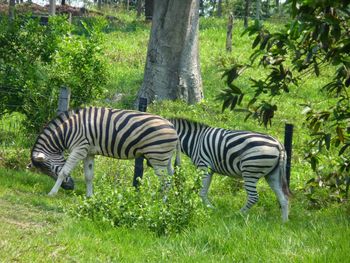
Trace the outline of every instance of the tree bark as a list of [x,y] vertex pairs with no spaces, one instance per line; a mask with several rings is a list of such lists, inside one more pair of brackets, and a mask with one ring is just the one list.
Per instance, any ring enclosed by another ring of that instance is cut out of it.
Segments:
[[9,0],[9,18],[10,20],[14,20],[15,12],[15,4],[16,4],[15,0]]
[[54,16],[56,11],[56,0],[49,0],[49,14],[50,16]]
[[171,100],[181,99],[190,104],[196,103],[203,99],[202,82],[199,63],[198,42],[199,10],[199,0],[185,0],[181,1],[175,0],[155,0],[152,26],[148,49],[143,83],[138,94],[138,98],[145,97],[149,101],[170,99]]
[[250,0],[245,0],[245,4],[244,17],[244,27],[247,28],[248,26],[249,9],[250,4]]
[[137,17],[139,18],[141,16],[142,12],[142,8],[143,2],[142,4],[143,0],[137,0]]
[[154,4],[154,0],[145,0],[145,14],[146,20],[151,21],[153,16]]
[[261,8],[261,0],[256,0],[256,20],[260,21],[258,20],[260,20]]
[[61,4],[62,6],[66,5],[66,0],[61,0]]
[[218,0],[217,11],[217,15],[218,17],[222,17],[222,0]]
[[275,0],[276,10],[277,14],[280,14],[280,4],[279,0]]

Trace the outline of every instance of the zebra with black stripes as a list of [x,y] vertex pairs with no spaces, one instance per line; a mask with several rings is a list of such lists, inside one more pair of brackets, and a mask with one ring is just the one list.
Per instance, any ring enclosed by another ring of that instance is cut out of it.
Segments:
[[205,205],[209,207],[213,207],[208,198],[208,192],[211,182],[213,173],[217,173],[229,176],[242,176],[244,181],[244,185],[247,195],[247,203],[242,207],[241,212],[247,212],[258,200],[258,195],[256,187],[257,183],[260,178],[265,177],[269,185],[275,193],[282,209],[282,217],[283,221],[288,221],[288,199],[290,192],[287,182],[285,170],[286,162],[286,153],[283,145],[274,138],[268,135],[247,131],[237,131],[210,127],[206,125],[184,119],[169,119],[174,125],[179,137],[181,147],[181,151],[191,158],[192,162],[200,169],[204,171],[202,181],[203,185],[201,190],[200,195]]
[[[74,189],[74,182],[70,176],[70,174],[79,161],[84,160],[84,171],[86,186],[86,195],[90,197],[93,193],[93,181],[94,155],[100,155],[122,159],[132,159],[141,156],[147,159],[154,169],[156,174],[163,180],[166,173],[173,174],[171,159],[178,143],[178,136],[172,124],[167,120],[155,115],[138,111],[93,107],[64,112],[52,120],[38,137],[31,152],[31,164],[57,181],[48,195],[55,195],[58,191],[60,186],[65,189]],[[70,152],[66,160],[64,155],[65,151]]]

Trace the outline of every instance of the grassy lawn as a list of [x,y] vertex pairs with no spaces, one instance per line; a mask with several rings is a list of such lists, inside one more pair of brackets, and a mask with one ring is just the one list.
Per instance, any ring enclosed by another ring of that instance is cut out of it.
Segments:
[[[310,204],[303,189],[307,181],[315,176],[304,157],[303,147],[309,138],[303,125],[302,105],[309,102],[324,103],[328,99],[318,90],[330,76],[325,68],[321,78],[309,77],[299,90],[293,90],[277,99],[279,109],[271,127],[266,129],[251,119],[244,121],[245,115],[239,112],[221,112],[221,103],[214,98],[225,85],[221,78],[223,67],[234,59],[244,62],[249,56],[251,40],[248,36],[242,36],[242,21],[237,21],[234,27],[233,54],[227,54],[224,49],[226,33],[225,20],[205,19],[200,23],[200,53],[205,101],[192,107],[179,102],[161,102],[149,106],[149,111],[167,117],[188,117],[214,126],[233,129],[247,129],[268,133],[283,141],[285,122],[294,123],[294,132],[291,186],[294,196],[291,201],[290,222],[281,224],[280,211],[275,197],[265,181],[259,182],[258,189],[260,200],[246,217],[237,212],[244,203],[246,197],[239,181],[215,175],[209,196],[217,208],[206,211],[206,218],[179,234],[160,236],[146,229],[115,228],[106,223],[99,223],[71,216],[64,211],[77,200],[77,196],[85,193],[81,166],[73,174],[78,189],[72,192],[62,190],[53,198],[47,196],[54,182],[47,176],[24,170],[29,158],[30,145],[21,131],[10,135],[4,148],[1,143],[0,156],[7,160],[0,160],[0,262],[211,262],[347,262],[350,257],[350,204],[325,204],[317,209]],[[131,109],[137,91],[142,82],[150,25],[139,21],[126,20],[123,25],[106,34],[105,45],[106,58],[110,66],[111,76],[108,86],[108,99],[96,102],[96,104]],[[124,185],[130,185],[132,180],[131,163],[118,162],[102,157],[97,159],[95,171],[97,178],[105,174],[112,176],[120,166],[126,166]],[[188,159],[184,158],[184,168],[195,172]],[[250,76],[264,75],[262,70],[251,69]],[[248,89],[250,85],[247,78],[239,81]],[[15,116],[13,122],[20,123],[20,117]],[[11,117],[1,122],[9,125]]]
[[[142,229],[114,228],[107,224],[93,222],[83,219],[72,218],[63,212],[64,208],[75,200],[75,196],[69,192],[60,191],[56,198],[46,196],[53,182],[44,176],[23,171],[12,171],[0,168],[0,228],[0,258],[6,262],[12,261],[29,262],[44,262],[48,261],[67,262],[192,262],[342,262],[350,256],[348,245],[350,240],[349,215],[349,206],[332,205],[320,210],[308,210],[302,192],[296,192],[291,204],[290,222],[281,225],[279,208],[272,193],[264,182],[259,185],[260,202],[246,217],[236,212],[245,200],[243,191],[232,192],[232,188],[227,187],[228,178],[216,177],[214,183],[212,197],[217,209],[208,212],[208,216],[206,221],[179,234],[168,236],[157,236],[152,232]],[[78,179],[79,193],[83,195],[83,181]]]

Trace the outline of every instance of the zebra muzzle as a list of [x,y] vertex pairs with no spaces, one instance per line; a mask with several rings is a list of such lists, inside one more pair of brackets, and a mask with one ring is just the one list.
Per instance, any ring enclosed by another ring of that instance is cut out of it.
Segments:
[[63,182],[62,181],[61,187],[66,190],[74,190],[75,185],[74,182],[73,178],[72,177],[68,175]]

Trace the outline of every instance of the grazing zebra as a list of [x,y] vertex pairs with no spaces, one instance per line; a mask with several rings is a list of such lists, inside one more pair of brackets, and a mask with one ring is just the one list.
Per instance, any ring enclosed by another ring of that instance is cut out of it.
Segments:
[[[172,124],[168,121],[158,116],[138,111],[90,107],[63,113],[51,121],[38,137],[32,150],[31,155],[31,164],[43,172],[53,178],[56,182],[49,195],[55,195],[58,191],[60,186],[65,189],[74,189],[74,183],[70,176],[71,172],[80,160],[84,160],[84,171],[86,186],[86,195],[90,197],[93,193],[92,182],[93,178],[94,156],[100,155],[122,159],[133,159],[139,156],[145,157],[154,169],[156,174],[162,179],[165,171],[172,175],[171,158],[178,142],[178,136]],[[64,155],[66,149],[70,154],[66,160]]]
[[288,198],[290,191],[286,179],[285,169],[286,161],[286,155],[284,147],[277,140],[270,136],[264,134],[245,131],[236,131],[210,127],[206,125],[182,119],[170,119],[178,133],[182,152],[189,156],[194,164],[200,169],[204,171],[202,180],[203,186],[200,192],[200,195],[205,205],[212,207],[208,197],[208,191],[212,178],[213,172],[229,176],[242,176],[244,181],[244,187],[247,193],[247,202],[240,211],[244,212],[248,211],[258,200],[258,194],[256,188],[257,182],[261,177],[265,177],[269,185],[275,193],[282,208],[282,215],[283,221],[288,221]]

